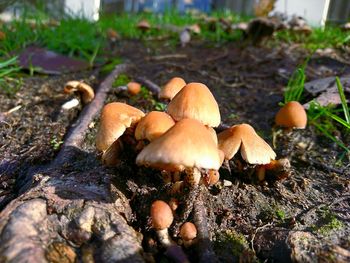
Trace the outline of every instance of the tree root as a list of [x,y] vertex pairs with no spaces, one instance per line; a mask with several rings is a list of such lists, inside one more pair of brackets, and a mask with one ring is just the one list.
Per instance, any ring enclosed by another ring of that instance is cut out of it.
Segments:
[[157,98],[161,90],[161,88],[156,84],[150,80],[144,77],[136,77],[135,80],[143,85],[151,92],[152,92]]
[[206,209],[203,203],[202,190],[203,192],[203,186],[200,186],[199,192],[197,197],[194,202],[194,206],[193,217],[197,230],[197,237],[198,243],[197,243],[199,259],[199,262],[219,262],[212,247],[211,242],[210,232],[208,228]]

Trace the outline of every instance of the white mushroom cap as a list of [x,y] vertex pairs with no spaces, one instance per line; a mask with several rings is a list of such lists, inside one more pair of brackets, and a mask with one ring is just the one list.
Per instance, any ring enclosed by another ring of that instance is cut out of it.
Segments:
[[196,120],[190,119],[183,119],[177,123],[164,134],[160,137],[153,141],[142,150],[137,157],[136,162],[139,165],[149,166],[161,170],[176,171],[180,171],[186,168],[194,168],[192,167],[218,170],[221,164],[220,159],[219,152],[210,132],[206,127]]

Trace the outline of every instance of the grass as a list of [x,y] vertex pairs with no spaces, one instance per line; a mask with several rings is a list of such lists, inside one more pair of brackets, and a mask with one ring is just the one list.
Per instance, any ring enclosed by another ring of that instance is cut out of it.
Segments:
[[274,41],[277,43],[281,41],[285,42],[290,44],[299,43],[304,47],[309,50],[314,51],[317,49],[322,48],[320,49],[331,47],[339,47],[343,45],[348,44],[350,40],[348,33],[344,32],[338,27],[330,25],[323,28],[314,28],[311,34],[307,36],[302,34],[293,32],[289,30],[283,30],[276,33]]
[[0,62],[0,88],[4,93],[8,95],[12,95],[16,93],[19,89],[22,83],[21,78],[17,78],[17,74],[21,69],[17,64],[17,57],[13,57],[9,59],[4,61],[5,62]]
[[[350,114],[345,96],[343,87],[338,77],[335,78],[339,94],[341,99],[342,109],[338,109],[333,105],[323,106],[319,105],[316,101],[312,101],[307,112],[308,120],[309,125],[312,125],[318,129],[324,136],[328,138],[334,142],[349,154],[350,150],[340,139],[336,138],[333,134],[337,129],[336,123],[339,125],[341,129],[345,130],[346,133],[350,132]],[[305,78],[305,69],[307,64],[308,58],[303,65],[297,68],[295,72],[294,71],[292,75],[288,82],[287,87],[284,93],[284,103],[280,103],[281,106],[290,101],[300,101],[304,90]],[[339,115],[344,114],[345,120]]]

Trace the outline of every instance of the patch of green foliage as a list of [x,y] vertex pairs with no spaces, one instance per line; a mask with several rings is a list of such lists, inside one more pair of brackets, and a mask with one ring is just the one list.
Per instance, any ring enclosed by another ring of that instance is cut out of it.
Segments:
[[55,149],[55,151],[58,150],[60,147],[62,143],[63,145],[63,141],[58,139],[55,135],[54,135],[50,141],[50,143],[54,151]]
[[291,77],[288,82],[287,87],[284,93],[284,104],[285,104],[291,101],[300,101],[302,95],[304,90],[305,78],[305,68],[307,63],[305,62],[302,66],[298,67],[293,73]]
[[3,62],[0,62],[0,90],[2,90],[5,94],[10,95],[14,95],[20,88],[22,84],[22,82],[21,78],[18,78],[18,73],[21,69],[18,65],[17,57],[13,57]]
[[312,225],[311,230],[322,235],[327,235],[331,233],[333,231],[338,230],[344,227],[344,225],[329,209],[325,208],[318,210],[318,214],[320,214],[320,217],[318,221],[318,225]]
[[292,30],[283,30],[276,33],[274,41],[277,43],[281,41],[286,42],[290,44],[296,43],[300,43],[304,47],[309,50],[314,51],[317,49],[322,48],[320,49],[331,47],[339,47],[346,44],[350,41],[349,35],[338,27],[330,25],[323,28],[313,28],[311,34],[306,36],[303,34],[291,31]]
[[131,80],[128,75],[124,74],[120,74],[115,80],[112,85],[112,87],[116,87],[123,86],[127,85]]

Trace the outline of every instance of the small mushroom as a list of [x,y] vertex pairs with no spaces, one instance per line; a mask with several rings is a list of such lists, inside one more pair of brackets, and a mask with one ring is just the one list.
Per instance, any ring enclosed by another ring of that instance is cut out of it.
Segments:
[[87,84],[80,81],[70,81],[65,84],[64,91],[65,93],[70,94],[77,92],[80,93],[83,103],[86,104],[92,101],[94,97],[94,90],[88,85]]
[[129,82],[127,85],[127,89],[130,94],[133,95],[138,95],[136,94],[140,93],[141,89],[141,84],[136,82]]
[[276,113],[275,120],[276,125],[281,126],[287,128],[292,128],[303,129],[306,127],[307,123],[307,116],[306,112],[304,108],[299,102],[295,101],[291,101],[287,103]]
[[238,125],[235,125],[230,128],[225,130],[218,134],[218,143],[219,149],[223,151],[225,156],[225,159],[228,160],[232,159],[235,154],[240,150],[243,160],[250,164],[265,164],[270,163],[271,160],[275,159],[276,155],[272,148],[260,137],[258,136],[253,127],[248,124],[242,124]]
[[175,95],[186,85],[186,83],[183,78],[177,77],[175,77],[170,80],[170,81],[165,84],[167,85],[164,86],[159,94],[159,98],[162,99],[168,100],[172,100]]
[[137,24],[137,28],[143,32],[144,33],[151,29],[150,23],[146,20],[142,20]]
[[160,200],[155,200],[152,204],[150,212],[152,223],[153,228],[155,229],[159,240],[163,247],[169,247],[173,243],[169,236],[168,229],[172,223],[173,221],[173,213],[169,205],[165,202]]
[[[102,157],[108,159],[101,159],[107,163],[105,164],[111,163],[113,159],[117,157],[121,150],[123,146],[122,141],[116,142],[125,132],[129,128],[133,128],[136,124],[144,115],[144,113],[138,109],[124,103],[115,102],[105,105],[102,111],[100,121],[100,126],[96,136],[96,149],[104,153]],[[110,149],[108,148],[113,147]]]
[[6,34],[2,31],[0,31],[0,41],[7,39],[6,38]]
[[168,113],[172,116],[175,121],[179,121],[186,118],[194,119],[200,122],[205,125],[212,127],[217,127],[220,123],[221,119],[218,105],[213,95],[210,91],[207,86],[201,83],[189,83],[179,91],[176,95],[170,102],[167,109]]
[[189,222],[185,222],[181,227],[180,229],[180,233],[179,234],[182,239],[184,243],[184,246],[187,247],[191,246],[193,243],[193,242],[197,236],[197,231],[196,227],[193,223]]
[[114,42],[119,38],[119,34],[114,29],[110,28],[108,28],[107,31],[107,35],[108,39],[112,41],[113,42]]
[[150,142],[159,137],[172,127],[174,124],[175,126],[175,122],[171,117],[171,116],[164,112],[154,111],[152,111],[145,115],[140,121],[137,125],[136,129],[135,130],[135,138],[138,140],[147,140]]

